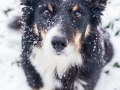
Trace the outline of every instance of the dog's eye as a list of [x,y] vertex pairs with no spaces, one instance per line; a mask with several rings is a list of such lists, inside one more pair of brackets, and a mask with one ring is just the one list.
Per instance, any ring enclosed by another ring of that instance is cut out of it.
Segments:
[[81,17],[81,13],[79,11],[75,11],[77,12],[74,12],[74,17],[77,18]]
[[44,16],[49,17],[51,14],[49,10],[46,10],[43,12]]

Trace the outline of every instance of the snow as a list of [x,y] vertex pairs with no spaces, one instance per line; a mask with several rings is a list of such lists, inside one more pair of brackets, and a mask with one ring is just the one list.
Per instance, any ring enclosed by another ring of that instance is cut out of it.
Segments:
[[[21,36],[20,32],[17,31],[17,32],[10,29],[7,26],[9,22],[10,21],[11,21],[14,16],[22,14],[20,13],[20,9],[19,2],[16,0],[1,0],[0,7],[0,46],[0,90],[31,90],[30,87],[28,87],[25,76],[23,71],[19,65],[21,49]],[[101,77],[99,81],[95,90],[120,90],[120,68],[114,67],[113,68],[114,63],[118,62],[120,65],[120,35],[116,36],[115,35],[116,31],[119,30],[120,30],[120,20],[118,21],[116,21],[114,20],[120,18],[120,0],[109,0],[108,3],[111,2],[111,3],[107,5],[106,11],[104,13],[103,19],[102,26],[105,27],[111,22],[114,22],[114,26],[112,30],[112,28],[107,28],[107,30],[110,34],[111,38],[110,38],[113,44],[115,53],[113,59],[110,63],[106,65],[102,72]],[[4,11],[9,8],[15,9],[8,13],[8,15],[6,15],[2,12]],[[104,72],[107,71],[109,70],[109,73],[107,74]]]

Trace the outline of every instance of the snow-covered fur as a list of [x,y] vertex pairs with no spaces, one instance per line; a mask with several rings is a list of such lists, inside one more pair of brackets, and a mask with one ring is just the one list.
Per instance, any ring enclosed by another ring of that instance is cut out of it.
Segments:
[[102,12],[104,9],[106,5],[106,0],[22,0],[22,5],[26,5],[25,6],[22,10],[23,12],[23,16],[22,16],[24,23],[22,42],[22,56],[21,54],[22,62],[22,66],[27,78],[27,80],[30,86],[33,90],[93,90],[100,76],[101,71],[103,67],[104,66],[110,61],[113,55],[113,49],[111,44],[109,40],[109,34],[103,30],[99,27],[99,23],[101,22],[101,18]]

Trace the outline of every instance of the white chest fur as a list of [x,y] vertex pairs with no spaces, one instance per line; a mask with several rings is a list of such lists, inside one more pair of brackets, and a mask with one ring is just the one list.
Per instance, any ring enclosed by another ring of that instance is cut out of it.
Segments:
[[70,67],[71,66],[77,65],[81,65],[82,63],[81,55],[77,53],[72,53],[74,54],[68,57],[54,56],[48,56],[45,54],[43,49],[36,47],[34,47],[32,51],[32,53],[30,57],[30,60],[33,66],[34,66],[38,73],[40,73],[41,76],[43,80],[44,86],[42,89],[39,90],[54,90],[55,87],[59,87],[58,88],[62,87],[62,84],[58,81],[55,79],[55,72],[57,72],[58,76],[61,77],[64,75],[65,71],[67,71]]

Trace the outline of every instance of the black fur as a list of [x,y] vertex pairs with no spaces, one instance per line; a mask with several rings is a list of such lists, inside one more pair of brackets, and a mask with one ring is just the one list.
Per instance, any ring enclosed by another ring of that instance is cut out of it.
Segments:
[[[22,0],[22,5],[23,5],[27,6],[22,9],[23,13],[23,19],[25,23],[24,28],[24,33],[22,39],[22,49],[23,49],[21,57],[22,57],[22,66],[26,75],[27,79],[28,82],[31,87],[35,89],[38,89],[44,86],[44,83],[42,82],[42,78],[38,72],[36,70],[32,64],[29,59],[30,54],[31,56],[32,48],[37,45],[41,46],[40,45],[42,40],[41,36],[36,36],[33,31],[33,27],[34,23],[37,23],[38,28],[39,32],[45,27],[46,30],[48,26],[49,27],[51,27],[56,26],[50,23],[48,24],[45,17],[43,17],[41,13],[44,7],[45,6],[43,6],[41,10],[39,10],[38,6],[40,5],[45,5],[45,4],[49,3],[53,5],[55,10],[56,11],[52,14],[55,15],[48,20],[51,21],[55,23],[58,19],[59,15],[63,15],[62,18],[64,20],[63,25],[62,31],[67,32],[66,35],[69,41],[73,40],[74,33],[76,28],[78,28],[82,34],[82,41],[81,39],[82,45],[82,50],[78,52],[81,53],[83,61],[83,65],[81,66],[75,66],[70,68],[66,73],[65,77],[59,78],[57,74],[56,73],[56,78],[62,82],[63,84],[63,88],[61,89],[57,89],[57,88],[54,90],[74,90],[73,85],[74,82],[76,78],[79,78],[84,81],[87,82],[87,85],[81,85],[83,86],[85,90],[93,90],[100,76],[101,71],[103,67],[104,66],[110,61],[113,55],[113,49],[111,44],[109,40],[109,35],[104,30],[100,29],[100,33],[97,27],[101,22],[101,19],[102,11],[106,8],[102,5],[106,5],[106,0],[68,0],[69,4],[61,4],[62,0]],[[69,5],[73,6],[76,2],[81,7],[83,11],[83,17],[79,19],[80,18],[77,19],[71,18],[65,10],[71,10],[71,8]],[[89,23],[91,27],[90,32],[90,34],[86,37],[84,36],[86,27]],[[101,42],[103,42],[103,46],[102,47]],[[66,8],[62,7],[65,6]]]

